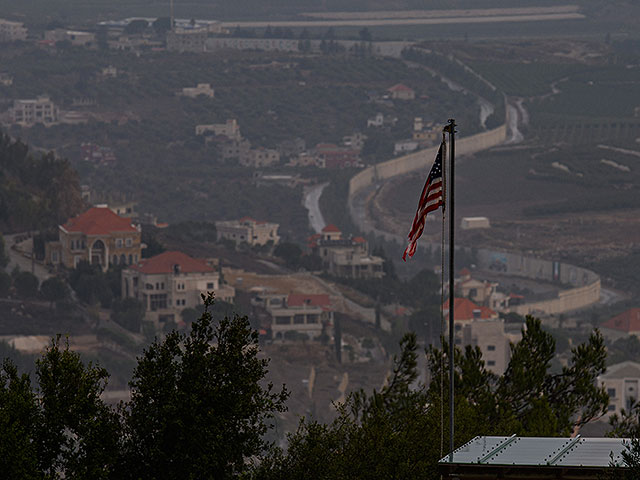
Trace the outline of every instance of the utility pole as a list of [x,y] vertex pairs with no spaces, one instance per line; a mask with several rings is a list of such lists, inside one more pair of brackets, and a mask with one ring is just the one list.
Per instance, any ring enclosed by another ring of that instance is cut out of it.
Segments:
[[455,204],[454,200],[455,178],[454,174],[455,166],[455,129],[456,125],[454,119],[449,119],[448,124],[444,130],[449,133],[450,170],[450,174],[448,182],[449,188],[449,298],[449,412],[450,434],[449,462],[453,462],[454,438],[454,383],[455,373],[454,356],[455,352],[454,331],[454,289],[455,267],[454,259],[455,255],[455,244],[454,240],[455,224]]

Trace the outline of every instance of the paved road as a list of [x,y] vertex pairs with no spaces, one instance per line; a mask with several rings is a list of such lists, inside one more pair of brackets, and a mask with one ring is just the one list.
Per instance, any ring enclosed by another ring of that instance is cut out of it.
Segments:
[[308,215],[310,226],[316,233],[320,233],[326,224],[319,206],[319,200],[323,191],[329,183],[327,182],[312,187],[307,192],[305,196],[304,203],[305,208],[308,210]]
[[[37,263],[32,263],[31,258],[27,258],[22,252],[30,252],[32,239],[28,239],[18,244],[15,243],[16,238],[26,234],[14,234],[4,236],[5,244],[5,248],[10,260],[6,270],[7,272],[11,272],[16,266],[22,271],[26,271],[33,272],[39,280],[41,282],[51,277],[51,275],[45,267]],[[16,248],[19,247],[21,251]]]

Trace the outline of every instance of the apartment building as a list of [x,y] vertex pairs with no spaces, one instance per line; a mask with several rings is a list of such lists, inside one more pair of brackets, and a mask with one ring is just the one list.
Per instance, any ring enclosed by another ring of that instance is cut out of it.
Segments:
[[487,369],[498,375],[502,375],[505,372],[509,362],[511,353],[510,344],[519,342],[522,337],[522,324],[517,324],[513,325],[507,324],[502,319],[496,318],[491,319],[481,319],[465,324],[456,336],[456,344],[460,344],[464,346],[469,345],[480,348]]
[[380,278],[384,276],[383,266],[384,260],[380,257],[374,256],[369,254],[367,241],[362,237],[344,238],[341,231],[334,225],[327,225],[320,234],[313,235],[309,240],[309,246],[314,254],[321,258],[324,270],[332,275],[349,278]]
[[280,155],[277,150],[264,148],[259,148],[255,149],[250,149],[239,156],[239,161],[242,166],[258,168],[269,166],[279,163],[280,159]]
[[159,324],[169,321],[177,321],[182,310],[195,307],[203,303],[201,295],[211,291],[215,292],[216,298],[230,303],[234,302],[235,292],[233,287],[226,285],[220,285],[220,275],[215,267],[217,262],[193,258],[179,251],[168,251],[147,259],[142,259],[122,271],[121,284],[123,298],[135,298],[142,302],[146,309],[146,318]]
[[203,96],[211,98],[214,98],[214,91],[209,83],[200,83],[195,87],[186,87],[182,89],[180,94],[185,97],[196,98],[199,96]]
[[11,21],[3,19],[0,19],[0,43],[7,42],[21,41],[25,41],[27,37],[27,28],[25,28],[23,23],[19,22]]
[[203,52],[206,50],[207,30],[206,28],[180,28],[166,33],[166,47],[168,51],[183,52]]
[[138,262],[141,257],[141,235],[140,228],[132,224],[130,218],[124,218],[116,214],[107,205],[98,205],[77,216],[70,219],[63,225],[59,225],[59,240],[55,242],[48,242],[45,248],[45,255],[48,263],[55,265],[62,265],[68,268],[74,268],[82,261],[87,261],[93,265],[100,265],[104,272],[112,265],[130,265]]
[[14,100],[13,107],[10,113],[11,119],[13,123],[28,127],[32,126],[39,123],[47,126],[59,123],[59,109],[51,100],[47,95],[41,95],[34,99],[22,99]]
[[262,221],[258,221],[249,217],[245,217],[239,220],[221,221],[215,222],[217,234],[217,240],[219,241],[223,239],[232,241],[237,245],[244,243],[251,245],[265,245],[271,242],[274,246],[278,243],[280,238],[278,234],[279,224]]
[[614,414],[620,414],[622,409],[629,411],[632,405],[636,403],[639,399],[640,377],[640,363],[629,361],[626,361],[607,367],[606,372],[599,376],[597,382],[598,385],[605,388],[609,396],[609,404],[604,418],[607,419]]
[[218,136],[222,136],[234,141],[240,141],[241,137],[240,128],[236,119],[228,119],[225,123],[217,124],[209,124],[197,125],[195,131],[196,135]]

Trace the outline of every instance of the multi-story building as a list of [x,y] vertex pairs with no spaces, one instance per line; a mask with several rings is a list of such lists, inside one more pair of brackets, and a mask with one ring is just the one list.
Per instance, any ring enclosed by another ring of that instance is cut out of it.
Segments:
[[166,33],[166,46],[168,51],[185,52],[204,52],[206,49],[207,29],[203,28],[180,28]]
[[240,128],[236,119],[228,119],[224,124],[209,124],[197,125],[195,131],[196,135],[209,135],[226,137],[230,140],[240,141],[241,139]]
[[[464,326],[478,320],[491,320],[498,319],[498,313],[487,307],[478,305],[466,298],[454,298],[454,323],[456,332],[461,332]],[[449,309],[449,301],[447,300],[443,306],[443,315],[448,319]]]
[[223,221],[216,221],[215,223],[217,234],[217,241],[224,239],[233,241],[237,245],[242,243],[246,243],[250,245],[265,245],[271,242],[274,246],[278,243],[280,238],[278,234],[279,224],[255,220],[249,217],[245,217],[239,220]]
[[14,100],[13,108],[11,110],[11,119],[13,123],[28,127],[40,123],[46,126],[52,125],[58,123],[59,119],[59,108],[53,103],[49,97],[45,95],[41,95],[34,99],[24,99]]
[[473,321],[464,325],[461,331],[457,332],[456,339],[456,344],[469,345],[480,348],[485,365],[489,370],[498,375],[502,375],[505,371],[510,360],[511,351],[510,344],[519,342],[522,337],[522,324],[513,325],[513,328],[507,328],[512,325],[505,324],[504,320],[497,318],[493,319],[482,319]]
[[314,151],[317,161],[317,165],[321,168],[326,168],[330,169],[337,168],[343,168],[360,167],[362,166],[359,155],[359,151],[355,149],[346,147],[340,147],[334,144],[317,144]]
[[243,166],[259,168],[276,164],[280,161],[280,155],[278,150],[263,148],[262,148],[248,150],[245,154],[241,154],[239,158],[240,164]]
[[25,28],[23,23],[19,22],[11,21],[3,19],[0,19],[0,43],[5,42],[22,41],[26,40],[27,36],[27,29]]
[[302,334],[311,339],[319,339],[324,334],[330,339],[333,334],[333,312],[329,295],[292,294],[275,294],[261,295],[253,300],[253,304],[263,307],[268,313],[271,320],[270,324],[271,338],[275,340],[298,339]]
[[640,363],[629,361],[625,361],[608,367],[606,372],[599,376],[597,382],[599,386],[605,387],[609,397],[609,403],[605,419],[614,414],[620,414],[621,410],[625,409],[628,413],[633,405],[639,400],[640,377]]
[[87,261],[91,264],[100,265],[105,272],[111,265],[129,265],[137,263],[141,256],[141,233],[139,228],[131,223],[131,219],[120,217],[105,205],[98,205],[75,217],[70,219],[63,225],[59,226],[59,240],[55,242],[48,242],[46,248],[46,258],[48,263],[62,265],[68,268],[74,268],[82,261]]
[[181,95],[186,97],[195,98],[202,95],[210,98],[214,98],[214,91],[209,83],[200,83],[195,87],[188,87],[182,88]]
[[380,278],[384,276],[383,266],[384,260],[380,257],[370,255],[368,249],[368,243],[363,237],[343,238],[341,231],[334,225],[327,225],[321,233],[310,237],[309,245],[313,253],[321,258],[324,270],[332,275],[349,278]]
[[186,308],[193,308],[203,303],[200,295],[213,291],[218,299],[232,303],[235,296],[235,290],[229,285],[220,286],[220,275],[215,266],[216,262],[193,258],[179,251],[168,251],[147,259],[143,259],[127,268],[122,270],[122,298],[135,298],[141,301],[146,309],[147,319],[160,323],[178,320],[180,312]]

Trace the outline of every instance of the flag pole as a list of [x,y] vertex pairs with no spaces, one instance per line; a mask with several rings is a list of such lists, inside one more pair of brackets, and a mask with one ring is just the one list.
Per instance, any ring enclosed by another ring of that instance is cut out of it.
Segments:
[[454,437],[454,356],[455,352],[454,337],[454,281],[455,273],[454,254],[455,250],[454,246],[455,216],[454,190],[455,184],[454,170],[455,166],[454,160],[455,154],[455,119],[449,119],[447,124],[444,129],[449,135],[450,169],[450,176],[448,180],[449,192],[449,301],[449,411],[450,437],[449,462],[453,463]]

